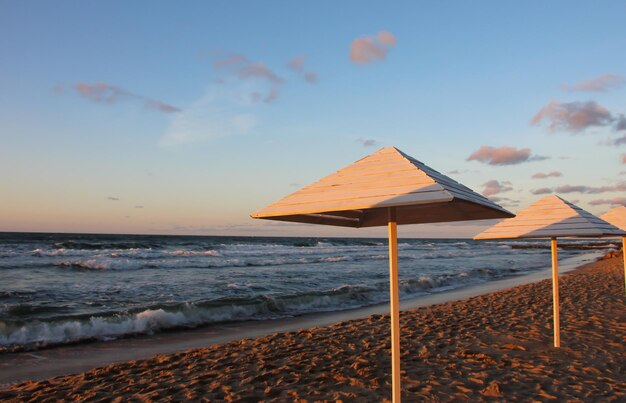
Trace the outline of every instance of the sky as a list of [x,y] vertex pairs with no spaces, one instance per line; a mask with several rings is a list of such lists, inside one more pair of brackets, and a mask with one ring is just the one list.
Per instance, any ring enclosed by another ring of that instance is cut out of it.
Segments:
[[[509,2],[413,1],[382,2],[360,1],[184,1],[0,1],[0,231],[279,236],[386,236],[385,229],[352,229],[252,220],[249,214],[381,148],[392,145],[515,212],[553,192],[597,215],[626,202],[626,27],[624,2],[542,1]],[[470,237],[493,222],[402,226],[398,235],[416,237]]]

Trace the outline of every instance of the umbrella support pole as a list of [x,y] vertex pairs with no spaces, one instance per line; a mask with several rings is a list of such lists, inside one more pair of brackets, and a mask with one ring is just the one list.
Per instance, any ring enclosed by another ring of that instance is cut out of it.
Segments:
[[400,371],[400,349],[399,300],[398,261],[397,234],[396,212],[394,208],[389,208],[388,232],[389,242],[390,287],[390,307],[391,329],[392,374],[392,401],[395,403],[401,401]]
[[625,289],[625,293],[626,291],[626,237],[622,237],[622,251],[624,263],[624,275],[625,285],[624,283]]
[[556,238],[552,238],[551,241],[552,263],[552,277],[553,299],[553,310],[554,332],[554,347],[559,349],[560,345],[560,329],[559,306],[559,289],[558,266],[558,254],[557,247],[558,247]]

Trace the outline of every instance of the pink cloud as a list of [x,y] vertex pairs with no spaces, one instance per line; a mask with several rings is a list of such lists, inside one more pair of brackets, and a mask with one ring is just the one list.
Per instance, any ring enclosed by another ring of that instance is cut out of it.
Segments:
[[257,62],[255,63],[251,63],[241,67],[235,74],[241,79],[255,78],[264,79],[270,82],[275,84],[279,84],[283,82],[283,79],[278,76],[263,63],[261,62]]
[[92,84],[86,83],[77,83],[74,87],[78,94],[83,97],[97,103],[113,104],[120,101],[131,100],[139,101],[143,103],[144,107],[166,113],[180,112],[179,108],[160,101],[135,94],[120,87],[102,82],[97,82]]
[[397,40],[394,35],[386,31],[381,31],[383,32],[378,33],[378,41],[383,44],[391,46],[395,46],[397,42]]
[[572,85],[564,84],[563,88],[567,90],[574,91],[602,92],[614,88],[618,88],[622,86],[625,82],[624,77],[616,74],[611,73],[607,73],[597,77]]
[[230,54],[220,58],[214,59],[213,63],[214,67],[219,69],[231,66],[244,65],[249,64],[248,58],[241,54]]
[[500,182],[494,179],[495,180],[490,180],[486,182],[482,185],[484,187],[482,193],[483,195],[487,197],[506,192],[512,190],[511,182],[508,181]]
[[482,146],[465,160],[470,161],[474,160],[491,165],[513,165],[529,161],[537,161],[549,158],[537,155],[531,156],[531,150],[528,148],[519,149],[512,147],[505,146],[497,148],[489,146]]
[[317,73],[310,71],[305,71],[305,56],[296,56],[288,62],[288,67],[295,72],[302,76],[305,81],[312,84],[316,83],[318,79]]
[[396,45],[397,41],[394,35],[388,32],[384,31],[374,36],[365,36],[355,39],[352,43],[350,49],[350,58],[353,63],[361,64],[365,64],[376,61],[380,61],[385,59],[391,47]]
[[583,102],[574,101],[576,102],[563,103],[556,101],[551,101],[540,110],[531,120],[531,125],[539,125],[544,119],[550,122],[548,127],[551,131],[562,130],[568,131],[572,133],[577,133],[591,127],[595,126],[600,127],[610,125],[614,119],[610,112],[606,109],[593,101]]
[[305,72],[303,78],[304,76],[305,81],[309,82],[310,83],[316,83],[318,79],[317,73],[313,72]]
[[546,173],[537,173],[531,176],[533,177],[530,178],[535,179],[543,179],[551,177],[561,177],[562,175],[562,173],[557,171],[552,171],[554,172]]
[[622,197],[616,197],[618,198],[608,199],[600,199],[594,200],[589,202],[590,205],[595,205],[593,206],[600,205],[626,205],[626,198]]
[[622,154],[621,160],[622,164],[626,164],[626,154]]
[[302,72],[304,68],[305,58],[302,56],[297,56],[295,57],[289,61],[288,66],[293,70],[297,72]]
[[258,99],[266,103],[270,103],[274,101],[278,98],[280,91],[280,87],[285,80],[262,62],[252,62],[245,56],[241,54],[223,54],[219,53],[214,56],[213,65],[216,69],[229,73],[241,80],[255,80],[267,83],[270,88],[265,96],[257,96],[258,92],[251,94],[251,99],[255,100]]

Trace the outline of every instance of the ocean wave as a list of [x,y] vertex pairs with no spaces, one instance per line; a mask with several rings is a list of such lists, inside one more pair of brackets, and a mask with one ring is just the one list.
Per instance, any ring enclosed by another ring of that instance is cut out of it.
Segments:
[[148,243],[127,241],[123,242],[91,242],[67,240],[68,241],[63,241],[54,243],[54,246],[58,249],[92,250],[105,250],[116,249],[120,250],[137,249],[151,249],[160,247],[159,243]]
[[98,271],[105,270],[129,270],[145,268],[153,268],[157,266],[153,265],[146,265],[144,262],[130,259],[100,258],[91,258],[93,259],[79,260],[67,260],[54,263],[55,266],[73,269],[84,270],[94,270]]
[[45,347],[50,345],[95,340],[109,340],[113,338],[144,334],[151,334],[164,330],[183,327],[195,327],[215,323],[248,320],[264,320],[290,316],[308,312],[335,310],[340,308],[361,306],[371,299],[361,293],[359,288],[354,286],[346,286],[334,289],[327,293],[316,293],[287,296],[261,296],[253,298],[223,298],[202,303],[186,303],[173,307],[146,309],[132,314],[116,313],[105,316],[92,316],[88,318],[68,318],[60,320],[38,320],[17,324],[0,321],[0,347],[6,351],[24,348],[28,349]]
[[186,256],[223,256],[220,252],[213,250],[200,251],[182,250],[175,250],[171,251],[163,251],[162,253],[167,255]]
[[[260,257],[230,258],[222,256],[219,252],[212,253],[208,251],[193,253],[175,253],[182,259],[165,259],[161,258],[143,259],[128,258],[115,254],[105,254],[93,256],[86,259],[64,259],[53,263],[56,267],[85,270],[120,270],[155,269],[174,269],[178,268],[197,269],[203,269],[238,267],[260,267],[304,264],[308,265],[351,261],[382,260],[388,259],[386,255],[345,255],[323,256],[308,256],[304,257],[294,256]],[[409,257],[401,257],[404,259]]]
[[[383,280],[372,284],[346,284],[321,291],[312,291],[283,295],[269,294],[235,297],[223,297],[210,300],[150,306],[132,313],[126,312],[112,312],[93,315],[48,317],[32,320],[0,321],[0,350],[8,350],[38,348],[61,343],[72,343],[93,340],[101,340],[143,334],[151,334],[168,329],[200,326],[223,322],[250,320],[267,320],[315,312],[336,311],[367,306],[388,301],[388,282]],[[399,281],[401,298],[413,297],[427,293],[439,292],[520,273],[513,269],[497,270],[483,268],[461,272],[436,275],[424,275]],[[229,283],[226,288],[250,291],[252,284],[241,284]],[[34,308],[19,306],[13,314]]]

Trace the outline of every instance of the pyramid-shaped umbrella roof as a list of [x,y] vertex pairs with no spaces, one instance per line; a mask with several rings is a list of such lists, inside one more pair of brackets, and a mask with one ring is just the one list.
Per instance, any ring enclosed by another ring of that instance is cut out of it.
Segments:
[[619,206],[614,208],[606,213],[600,216],[600,218],[621,229],[626,231],[626,206]]
[[367,227],[388,225],[388,208],[396,207],[396,219],[398,224],[413,224],[512,217],[513,214],[463,185],[440,173],[393,147],[388,147],[380,150],[306,187],[251,215],[255,218],[351,227]]
[[625,232],[592,214],[557,196],[553,195],[542,199],[523,210],[517,213],[516,217],[504,220],[476,236],[474,239],[496,239],[529,238],[578,237],[597,237],[620,236],[625,235]]

